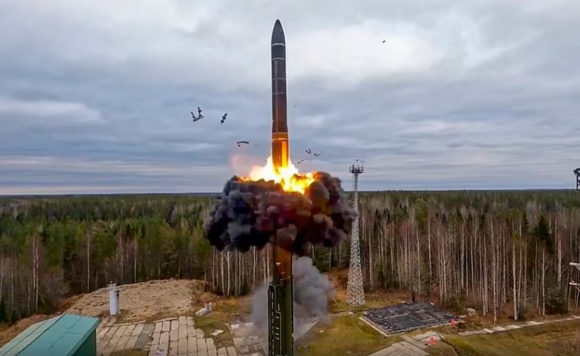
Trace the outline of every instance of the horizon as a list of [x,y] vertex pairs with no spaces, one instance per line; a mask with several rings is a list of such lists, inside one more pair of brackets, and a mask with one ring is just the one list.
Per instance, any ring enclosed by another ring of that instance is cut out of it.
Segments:
[[[113,196],[160,196],[191,195],[218,196],[222,194],[221,192],[177,192],[155,193],[135,192],[137,193],[124,193],[89,193],[67,194],[28,194],[6,195],[0,195],[0,199],[5,198],[32,198],[55,197],[84,197]],[[416,189],[401,189],[379,190],[367,190],[363,191],[359,190],[359,194],[398,192],[421,193],[427,193],[432,192],[436,193],[457,192],[504,192],[509,193],[514,192],[576,192],[576,189],[568,189],[564,188],[560,189],[556,188],[552,189],[534,188],[511,189],[507,188],[505,189],[442,189],[438,190]],[[353,193],[353,190],[345,190],[346,193]]]

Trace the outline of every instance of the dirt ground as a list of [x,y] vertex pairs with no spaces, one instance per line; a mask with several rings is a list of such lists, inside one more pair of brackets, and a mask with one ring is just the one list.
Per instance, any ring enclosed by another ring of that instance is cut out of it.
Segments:
[[[124,320],[146,320],[161,315],[183,315],[191,312],[193,306],[212,300],[210,293],[204,293],[204,282],[193,280],[154,280],[146,282],[119,286],[120,292],[120,306],[121,314]],[[109,314],[109,288],[102,288],[79,298],[66,312],[74,313],[89,316],[103,316]]]
[[30,326],[34,324],[48,319],[56,315],[35,315],[30,317],[19,320],[17,323],[11,326],[5,325],[0,325],[0,347],[4,346],[8,342]]

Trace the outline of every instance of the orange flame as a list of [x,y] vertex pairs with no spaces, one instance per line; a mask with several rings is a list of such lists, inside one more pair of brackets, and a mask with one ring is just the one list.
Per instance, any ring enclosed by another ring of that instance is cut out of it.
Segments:
[[303,194],[305,191],[315,179],[313,173],[300,174],[297,168],[289,160],[289,166],[285,168],[280,168],[276,169],[272,161],[272,156],[268,157],[266,165],[263,167],[254,167],[250,173],[249,180],[256,181],[262,179],[268,181],[273,181],[282,185],[285,192],[297,192]]

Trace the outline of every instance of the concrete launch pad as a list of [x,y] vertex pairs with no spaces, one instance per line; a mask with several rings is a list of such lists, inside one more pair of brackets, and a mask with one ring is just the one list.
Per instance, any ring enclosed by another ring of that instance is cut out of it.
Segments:
[[453,316],[441,310],[435,306],[427,303],[405,303],[387,307],[369,310],[364,313],[363,319],[387,334],[395,334],[417,329],[432,327],[450,323]]

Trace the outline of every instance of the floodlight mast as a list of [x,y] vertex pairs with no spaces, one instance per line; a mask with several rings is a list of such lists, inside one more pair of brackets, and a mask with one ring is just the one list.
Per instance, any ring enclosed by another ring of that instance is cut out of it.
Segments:
[[[347,303],[351,305],[359,307],[365,304],[364,288],[363,283],[360,251],[359,228],[359,219],[358,216],[353,222],[351,238],[351,254],[348,278],[347,287]],[[353,203],[354,209],[358,212],[358,183],[359,175],[364,173],[364,168],[362,164],[357,163],[350,166],[349,171],[353,176]],[[358,163],[363,161],[357,160]]]

